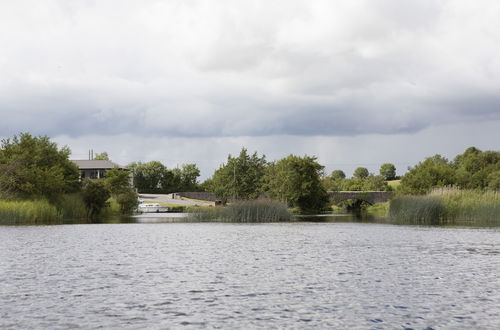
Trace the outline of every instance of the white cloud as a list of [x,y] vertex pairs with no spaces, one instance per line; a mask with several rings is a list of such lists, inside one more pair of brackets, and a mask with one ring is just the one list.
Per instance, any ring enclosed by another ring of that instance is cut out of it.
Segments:
[[[479,125],[500,120],[500,31],[497,20],[500,15],[500,3],[492,0],[412,0],[312,1],[300,0],[278,1],[235,0],[163,1],[146,0],[106,1],[20,0],[0,3],[0,135],[9,136],[24,131],[53,136],[69,136],[76,145],[88,144],[95,135],[123,141],[181,140],[191,149],[207,140],[223,147],[229,141],[265,141],[279,149],[291,140],[298,146],[301,141],[313,141],[319,145],[345,143],[351,146],[372,135],[384,139],[418,136],[419,132],[439,132],[436,126]],[[307,148],[296,147],[297,153],[311,148],[311,142]]]

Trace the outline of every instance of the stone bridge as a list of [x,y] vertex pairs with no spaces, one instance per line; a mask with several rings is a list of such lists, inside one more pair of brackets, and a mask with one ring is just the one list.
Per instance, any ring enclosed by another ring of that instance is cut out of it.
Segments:
[[335,204],[345,200],[355,200],[364,201],[372,205],[376,203],[386,202],[390,200],[392,196],[392,192],[384,191],[329,191],[330,200]]

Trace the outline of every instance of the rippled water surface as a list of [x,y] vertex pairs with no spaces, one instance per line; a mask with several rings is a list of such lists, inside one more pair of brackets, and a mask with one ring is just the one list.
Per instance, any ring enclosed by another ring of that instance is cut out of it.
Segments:
[[495,229],[438,228],[346,223],[229,224],[167,223],[144,223],[140,224],[118,224],[0,227],[0,328],[37,328],[56,329],[79,328],[246,328],[299,328],[422,329],[428,327],[438,329],[500,329],[500,231]]

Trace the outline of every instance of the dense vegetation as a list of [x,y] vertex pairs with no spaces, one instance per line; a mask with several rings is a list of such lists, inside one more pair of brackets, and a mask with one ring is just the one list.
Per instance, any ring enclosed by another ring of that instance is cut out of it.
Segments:
[[126,166],[133,172],[134,187],[141,193],[169,193],[183,191],[196,191],[200,190],[197,180],[200,175],[200,171],[195,164],[184,164],[179,168],[169,169],[159,161],[151,161],[146,163],[138,162],[134,162]]
[[[298,209],[302,212],[319,212],[326,209],[330,201],[326,191],[387,191],[395,189],[396,197],[389,205],[389,214],[392,218],[423,223],[446,223],[452,221],[468,221],[472,219],[497,220],[500,213],[498,193],[500,186],[500,151],[484,151],[471,147],[451,161],[439,155],[432,156],[412,167],[401,178],[399,185],[390,186],[387,181],[398,179],[395,166],[389,162],[381,165],[378,176],[363,167],[357,168],[349,179],[342,170],[335,170],[330,175],[324,176],[324,167],[318,163],[315,157],[290,155],[274,162],[268,162],[264,155],[250,154],[244,147],[236,157],[229,155],[226,161],[202,184],[197,183],[200,172],[195,164],[185,164],[178,168],[169,169],[158,161],[132,163],[128,165],[134,176],[133,184],[139,192],[162,193],[203,190],[213,192],[224,202],[230,201],[232,205],[226,211],[214,210],[209,216],[225,217],[230,215],[249,222],[250,214],[266,215],[266,219],[283,219],[287,217],[280,211],[284,206]],[[34,137],[26,132],[10,139],[2,140],[0,151],[0,219],[9,219],[13,221],[55,219],[87,219],[94,220],[111,213],[130,214],[136,206],[137,195],[130,183],[129,172],[117,169],[107,171],[105,180],[80,180],[78,168],[68,158],[70,151],[67,147],[59,148],[47,136]],[[100,159],[109,159],[108,153],[104,152],[95,156]],[[271,198],[276,201],[257,201],[263,198]],[[356,200],[354,204],[344,203],[344,207],[356,206]],[[225,212],[223,216],[217,212]]]
[[2,140],[0,151],[0,221],[4,223],[26,221],[35,223],[39,221],[54,221],[64,219],[95,220],[103,214],[127,214],[131,213],[136,204],[137,196],[130,185],[128,172],[117,169],[109,170],[105,180],[93,180],[87,179],[81,182],[79,176],[79,171],[76,165],[68,159],[70,152],[69,148],[65,147],[58,149],[57,145],[46,136],[34,137],[27,133],[23,133],[10,139]]
[[455,189],[437,189],[424,196],[400,196],[393,199],[390,204],[389,213],[389,218],[395,222],[426,224],[468,224],[472,223],[479,224],[500,224],[500,193],[492,191],[468,190]]
[[500,152],[494,151],[482,151],[476,148],[472,147],[467,149],[464,153],[457,156],[453,161],[449,161],[445,158],[439,155],[432,156],[419,163],[414,167],[410,167],[408,172],[401,179],[401,184],[398,188],[399,194],[416,194],[420,195],[428,193],[435,188],[454,186],[463,189],[482,189],[496,190],[500,189]]

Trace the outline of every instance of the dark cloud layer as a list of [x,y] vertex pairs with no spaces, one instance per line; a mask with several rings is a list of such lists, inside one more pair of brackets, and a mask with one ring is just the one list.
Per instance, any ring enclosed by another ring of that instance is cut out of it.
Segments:
[[500,34],[496,19],[500,14],[500,5],[495,1],[464,2],[456,1],[406,1],[404,6],[397,0],[363,1],[287,1],[270,3],[265,1],[138,1],[108,2],[47,0],[0,3],[0,46],[4,51],[0,56],[0,129],[4,137],[27,130],[36,134],[77,136],[130,134],[139,136],[218,137],[293,135],[302,136],[347,136],[415,133],[432,126],[452,123],[500,120]]

